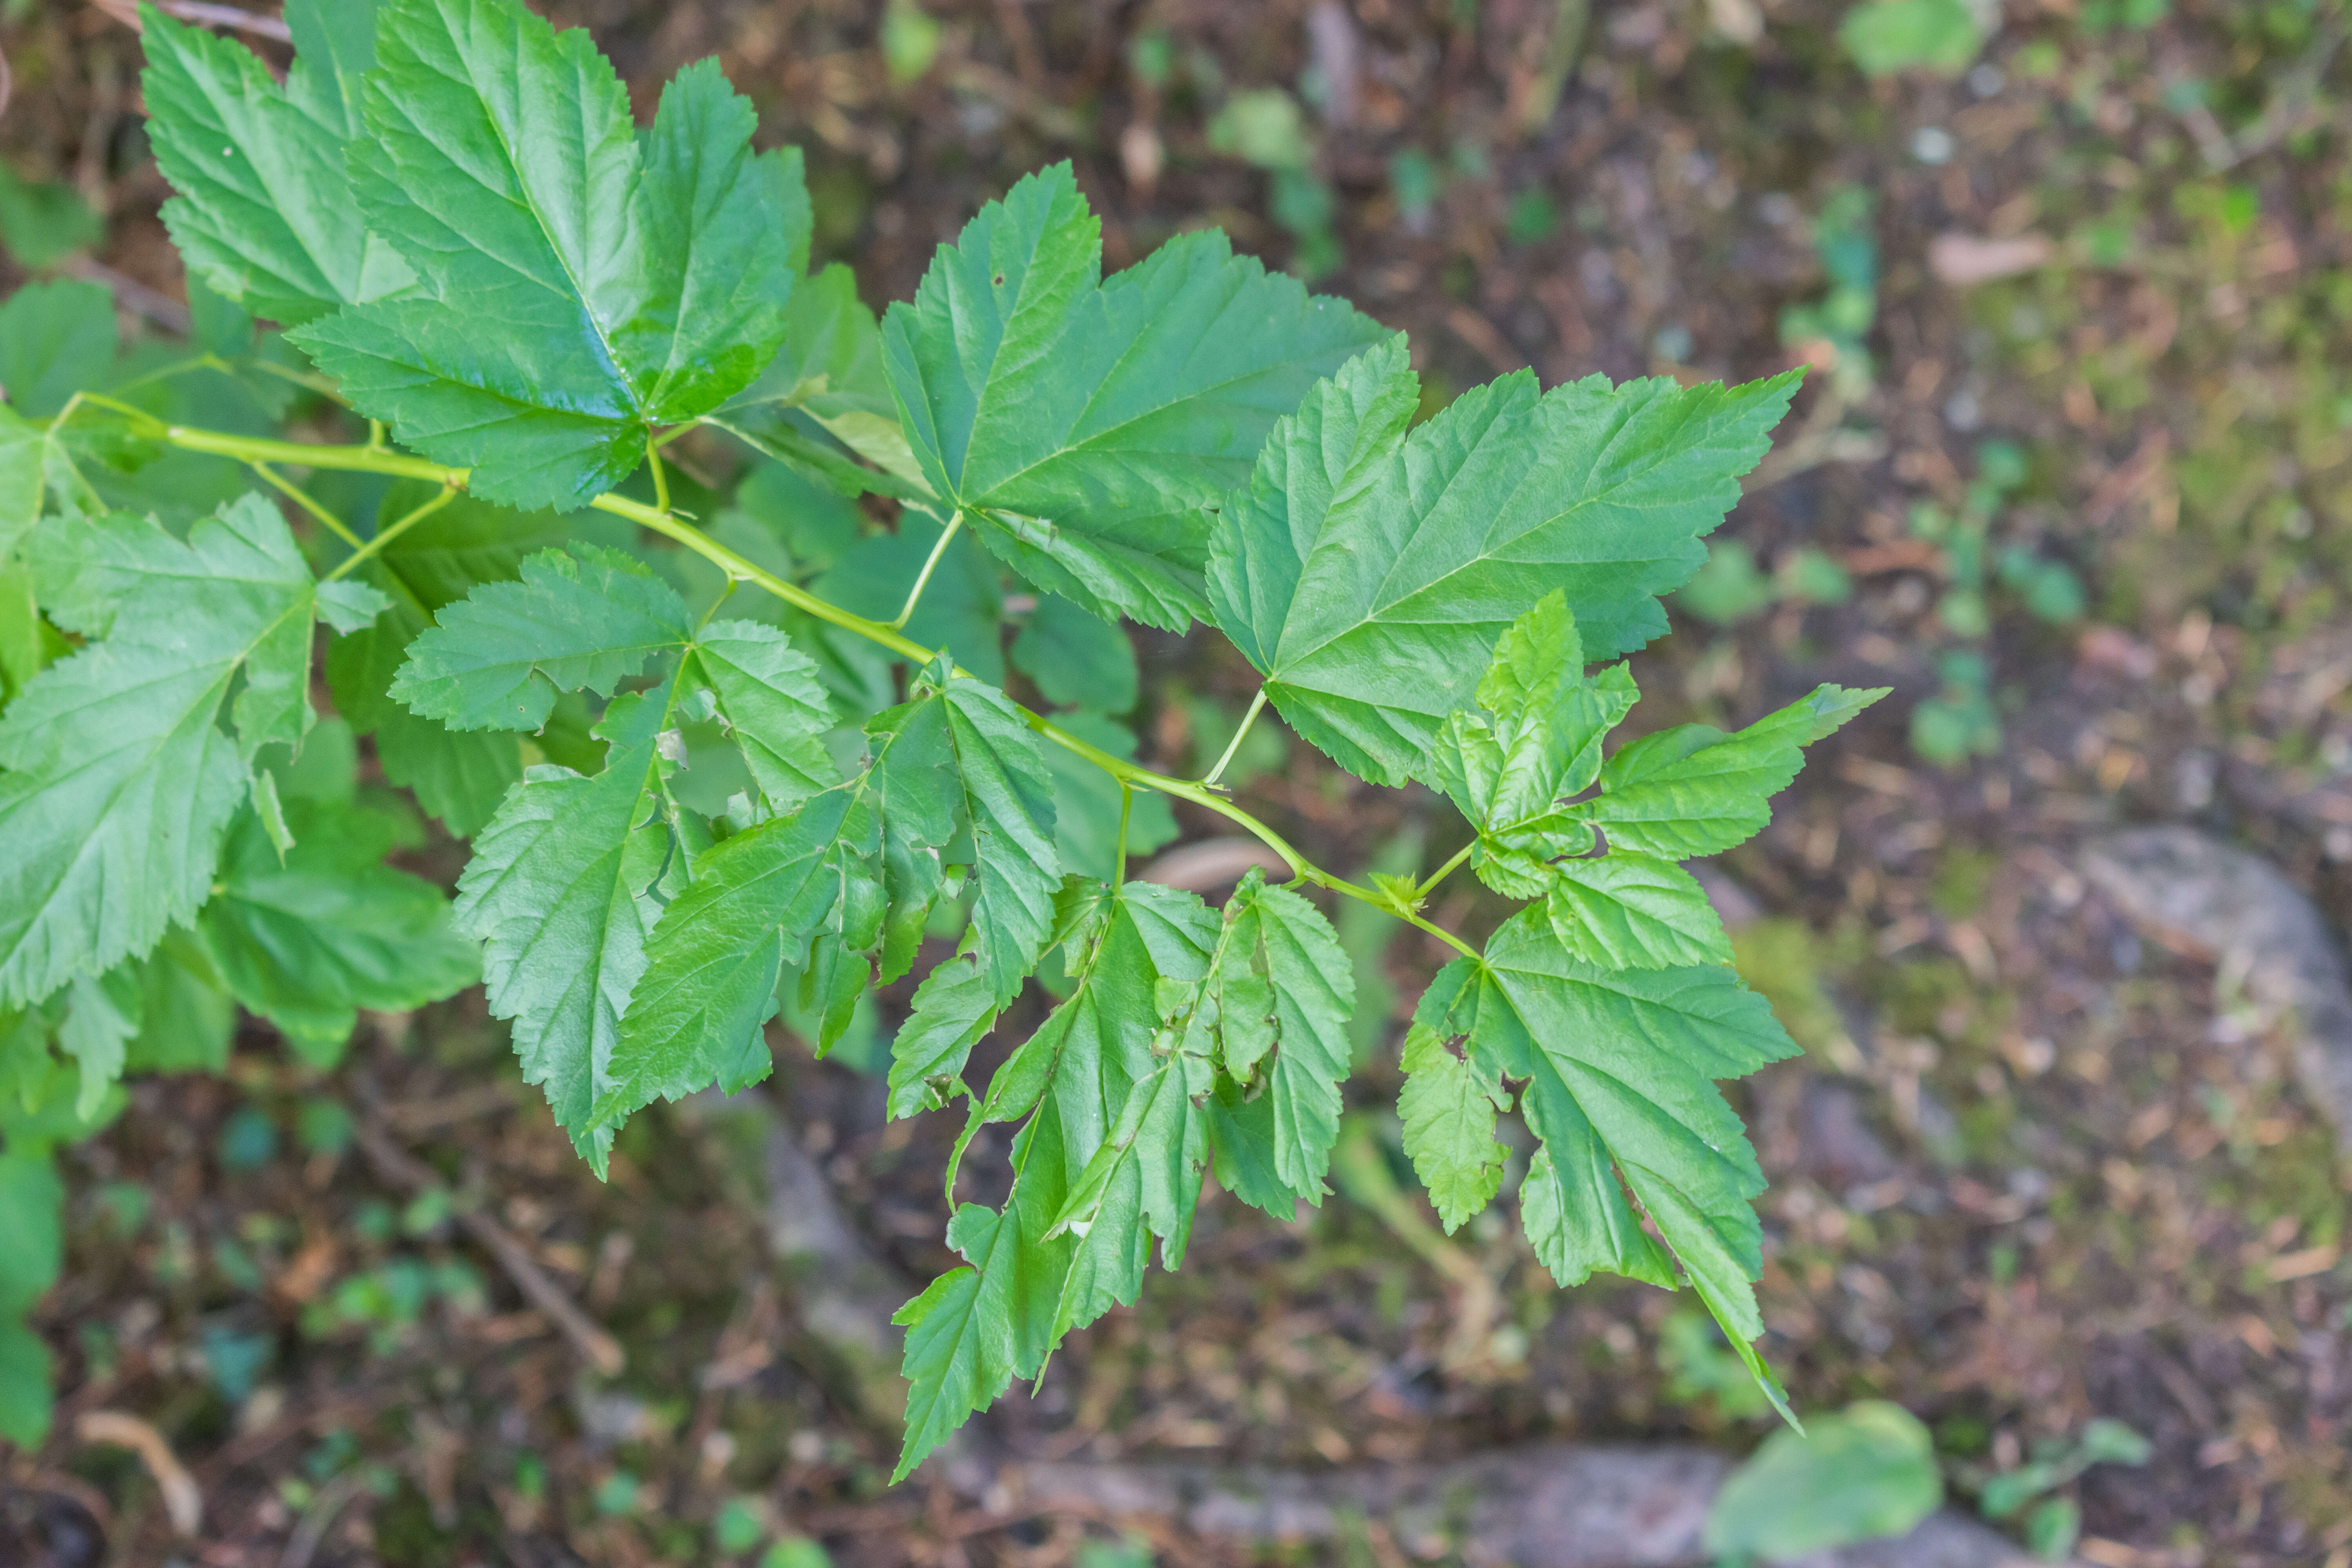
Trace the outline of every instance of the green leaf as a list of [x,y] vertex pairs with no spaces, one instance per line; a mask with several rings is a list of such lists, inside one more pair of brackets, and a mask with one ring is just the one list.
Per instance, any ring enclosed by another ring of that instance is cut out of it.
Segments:
[[609,697],[620,680],[640,673],[655,655],[684,648],[694,637],[693,621],[676,592],[635,560],[616,551],[584,545],[537,554],[522,562],[520,582],[487,584],[438,614],[436,625],[410,645],[407,662],[391,686],[390,695],[416,713],[459,730],[536,730],[544,724],[560,691],[585,688]]
[[[858,296],[855,274],[845,264],[834,263],[795,287],[788,305],[784,346],[755,382],[730,399],[709,421],[795,468],[817,470],[826,486],[849,496],[871,491],[906,500],[928,500],[933,494],[904,437],[883,367],[878,323]],[[805,419],[875,468],[860,468],[813,439],[793,416]]]
[[[1093,924],[1073,940],[1073,993],[996,1073],[979,1114],[987,1121],[1013,1120],[1035,1112],[1013,1142],[1014,1187],[1001,1215],[972,1205],[960,1208],[949,1238],[971,1265],[942,1277],[895,1319],[909,1328],[904,1370],[910,1385],[907,1430],[897,1476],[902,1478],[970,1415],[1002,1394],[1013,1377],[1035,1377],[1066,1328],[1090,1321],[1118,1300],[1133,1301],[1139,1288],[1149,1237],[1106,1224],[1048,1237],[1072,1190],[1107,1142],[1136,1085],[1160,1070],[1151,1045],[1160,1024],[1156,993],[1162,981],[1186,985],[1202,978],[1220,927],[1196,896],[1140,882],[1116,890]],[[1131,1203],[1125,1180],[1112,1196]]]
[[815,676],[815,662],[792,647],[782,631],[745,620],[710,623],[697,635],[689,679],[705,682],[715,699],[719,716],[737,742],[772,811],[785,811],[838,782],[838,773],[821,739],[833,726],[830,704]]
[[1400,337],[1355,359],[1274,430],[1245,489],[1224,498],[1211,540],[1209,588],[1218,621],[1266,679],[1266,689],[1285,721],[1344,766],[1378,784],[1428,777],[1436,730],[1468,697],[1497,637],[1540,597],[1557,589],[1573,611],[1586,658],[1606,658],[1637,647],[1666,628],[1655,598],[1683,582],[1705,557],[1700,542],[1738,498],[1738,478],[1757,463],[1798,382],[1796,372],[1737,388],[1647,380],[1612,387],[1598,376],[1540,394],[1531,373],[1515,374],[1459,397],[1433,420],[1406,434],[1420,395]]
[[583,1152],[599,1163],[610,1135],[592,1132],[592,1107],[614,1083],[611,1067],[631,990],[646,969],[646,942],[674,881],[671,832],[659,817],[658,789],[668,765],[659,753],[658,737],[669,723],[667,701],[627,694],[613,701],[596,732],[609,743],[604,768],[592,778],[553,764],[532,767],[475,840],[454,911],[458,929],[483,943],[483,970],[491,1013],[514,1021],[514,1046],[527,1082],[542,1085],[559,1124],[570,1131]]
[[12,1149],[0,1154],[0,1257],[8,1262],[0,1271],[0,1436],[27,1451],[37,1451],[47,1434],[51,1412],[50,1362],[45,1343],[22,1321],[58,1279],[62,1262],[64,1189],[47,1154]]
[[1718,1558],[1784,1562],[1857,1543],[1905,1536],[1943,1503],[1944,1485],[1928,1429],[1903,1407],[1884,1401],[1861,1401],[1837,1414],[1812,1417],[1805,1431],[1777,1431],[1726,1480],[1709,1510],[1703,1533],[1706,1550]]
[[1266,433],[1313,384],[1377,336],[1377,326],[1339,301],[1310,298],[1297,283],[1236,256],[1215,230],[1179,237],[1138,266],[1102,283],[1099,228],[1066,163],[1028,176],[971,220],[953,247],[941,247],[912,304],[893,304],[883,323],[886,363],[908,443],[935,492],[965,512],[987,546],[1040,588],[1064,595],[1107,619],[1124,615],[1176,631],[1207,612],[1199,580],[1204,521],[1191,510],[1243,479]]
[[286,803],[295,845],[281,857],[255,814],[247,812],[234,826],[224,847],[218,889],[202,912],[197,925],[225,984],[247,1009],[269,1020],[315,1066],[332,1066],[356,1026],[359,1009],[402,1013],[446,997],[474,982],[480,968],[477,952],[452,931],[449,902],[434,885],[383,863],[400,840],[399,822],[378,811],[299,798]]
[[1769,823],[1769,799],[1790,784],[1803,765],[1802,748],[1826,736],[1887,693],[1887,689],[1854,690],[1824,684],[1805,698],[1727,737],[1704,726],[1686,726],[1645,737],[1616,752],[1599,774],[1602,794],[1568,809],[1570,819],[1601,827],[1612,852],[1626,850],[1675,859],[1714,854],[1746,841]]
[[50,520],[29,545],[51,617],[93,641],[36,678],[0,720],[0,829],[12,852],[0,864],[0,1005],[21,1005],[148,950],[172,923],[187,921],[208,894],[220,839],[247,792],[248,761],[264,743],[299,744],[312,719],[308,692],[316,592],[283,519],[270,503],[250,495],[196,523],[184,543],[152,522],[116,516],[95,523]]
[[[1055,744],[1042,748],[1055,802],[1055,842],[1058,859],[1066,870],[1106,880],[1113,878],[1118,862],[1123,793],[1118,780],[1090,761]],[[1179,837],[1180,830],[1166,795],[1138,788],[1126,805],[1126,847],[1130,859],[1149,855]],[[1134,761],[1139,745],[1135,733],[1118,720],[1084,711],[1058,716],[1058,726],[1077,739],[1123,761]]]
[[104,238],[104,223],[71,186],[22,180],[4,165],[0,165],[0,246],[20,268],[33,271],[44,270]]
[[1510,1097],[1494,1067],[1457,1053],[1458,1038],[1450,1041],[1437,1024],[1416,1017],[1402,1047],[1402,1066],[1408,1078],[1398,1100],[1404,1148],[1449,1234],[1485,1207],[1499,1191],[1508,1151],[1494,1136],[1497,1112],[1509,1107]]
[[1054,839],[1055,815],[1050,782],[1036,741],[1016,708],[995,689],[966,678],[944,679],[936,666],[928,679],[940,679],[961,815],[972,836],[978,891],[971,910],[971,930],[999,1007],[1010,1003],[1045,951],[1054,926],[1055,897],[1062,880]]
[[125,1067],[131,1072],[173,1073],[196,1071],[218,1073],[226,1068],[238,1019],[236,1004],[227,991],[200,936],[186,928],[173,928],[139,966],[142,991],[141,1032],[130,1042]]
[[1547,908],[1555,934],[1570,954],[1591,963],[1619,969],[1652,969],[1732,962],[1731,947],[1718,917],[1699,883],[1673,860],[1614,850],[1601,857],[1554,862]]
[[1127,713],[1138,701],[1139,679],[1133,647],[1123,631],[1056,595],[1043,595],[1010,649],[1013,665],[1032,678],[1048,702],[1059,707],[1082,707],[1108,714]]
[[141,1031],[143,996],[136,966],[121,965],[100,976],[79,975],[67,988],[65,1011],[58,1031],[58,1046],[65,1057],[75,1061],[79,1077],[74,1114],[85,1121],[94,1117],[124,1071],[128,1042]]
[[142,40],[148,64],[142,79],[149,133],[162,171],[177,193],[162,212],[174,243],[192,268],[221,294],[257,315],[297,325],[341,307],[400,293],[415,284],[410,268],[364,223],[345,167],[345,145],[358,132],[347,94],[373,61],[372,35],[360,32],[373,5],[290,5],[288,21],[297,28],[298,56],[282,89],[249,48],[142,5]]
[[296,49],[296,65],[288,77],[288,93],[312,119],[347,137],[359,134],[364,126],[362,109],[362,78],[375,64],[374,47],[379,0],[289,0],[282,12]]
[[353,143],[352,173],[371,222],[418,274],[422,297],[352,307],[294,335],[361,411],[392,423],[404,441],[438,461],[467,468],[475,496],[518,506],[577,505],[614,486],[643,460],[648,430],[709,412],[756,377],[783,340],[786,306],[810,223],[797,154],[750,153],[754,114],[711,64],[688,68],[667,89],[650,132],[637,136],[625,88],[584,30],[559,32],[513,0],[394,0],[383,7],[363,105],[369,135]]
[[[599,512],[567,518],[550,512],[522,514],[459,495],[386,544],[356,573],[391,595],[393,605],[371,628],[333,639],[323,662],[337,708],[360,734],[373,733],[387,783],[415,791],[419,804],[457,837],[470,837],[487,822],[522,772],[521,748],[509,733],[453,731],[436,720],[419,717],[387,694],[413,644],[441,609],[487,582],[516,579],[527,556],[592,532],[598,519],[612,524],[604,543],[626,540],[628,528]],[[376,514],[379,531],[436,496],[436,487],[409,481],[388,489]]]
[[1945,76],[1957,76],[1973,62],[1984,45],[1984,33],[1968,0],[1867,0],[1848,9],[1838,28],[1839,40],[1867,77],[1884,77],[1916,68]]
[[[1482,961],[1457,960],[1433,982],[1415,1020],[1465,1046],[1483,1082],[1498,1074],[1527,1082],[1519,1108],[1542,1145],[1522,1185],[1523,1222],[1539,1258],[1564,1287],[1601,1269],[1672,1287],[1677,1262],[1776,1405],[1780,1390],[1750,1344],[1763,1334],[1750,1284],[1760,1268],[1760,1228],[1749,1203],[1765,1185],[1740,1123],[1709,1079],[1736,1077],[1796,1052],[1761,997],[1747,990],[1728,969],[1712,966],[1615,973],[1567,955],[1538,909],[1524,910],[1495,932]],[[1655,1224],[1664,1247],[1642,1229],[1627,1194]]]
[[0,305],[0,384],[14,413],[25,421],[55,417],[76,391],[106,375],[114,360],[120,340],[112,295],[100,285],[75,280],[60,280],[20,288]]
[[775,1007],[776,983],[784,966],[803,963],[812,940],[841,904],[877,835],[873,813],[855,787],[846,785],[817,795],[790,817],[776,818],[724,840],[695,860],[691,882],[665,908],[645,947],[645,968],[633,988],[590,1121],[606,1125],[656,1098],[677,1098],[708,1086],[740,1057]]
[[[1247,874],[1225,912],[1229,929],[1210,986],[1217,992],[1221,1064],[1234,1079],[1263,1085],[1249,1097],[1230,1104],[1222,1096],[1206,1106],[1212,1142],[1218,1146],[1249,1145],[1271,1151],[1267,1163],[1219,1163],[1219,1178],[1244,1201],[1286,1219],[1300,1198],[1318,1206],[1339,1121],[1340,1088],[1352,1067],[1349,1024],[1354,999],[1353,971],[1329,922],[1300,895],[1284,888],[1264,886],[1262,871]],[[1268,1048],[1273,1054],[1262,1071],[1252,1073],[1252,1064]]]
[[[1002,685],[1005,669],[1000,633],[1001,605],[997,587],[998,567],[966,532],[952,540],[939,561],[920,603],[903,630],[921,647],[950,653],[960,666],[984,680]],[[898,532],[864,537],[849,547],[838,564],[817,580],[815,592],[838,605],[870,618],[887,621],[896,618],[939,538],[941,525],[919,512],[902,512]]]

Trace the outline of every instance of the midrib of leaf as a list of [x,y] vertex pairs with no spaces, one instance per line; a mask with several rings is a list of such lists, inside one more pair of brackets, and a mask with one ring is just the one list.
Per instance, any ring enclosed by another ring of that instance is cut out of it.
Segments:
[[[1276,662],[1286,668],[1293,668],[1377,619],[1399,626],[1453,626],[1465,624],[1458,619],[1409,620],[1391,616],[1386,613],[1414,597],[1432,594],[1458,575],[1497,557],[1507,547],[1527,536],[1574,518],[1582,510],[1603,501],[1675,455],[1669,438],[1661,438],[1656,460],[1629,472],[1605,489],[1582,496],[1564,510],[1537,519],[1525,529],[1500,541],[1489,540],[1479,553],[1460,563],[1444,573],[1392,598],[1386,597],[1407,553],[1402,547],[1375,590],[1375,599],[1360,618],[1293,655],[1282,652],[1283,638],[1276,638]],[[1624,433],[1629,413],[1619,407],[1608,444],[1596,450],[1583,471],[1586,476],[1605,466],[1603,460]],[[1420,510],[1424,519],[1451,493],[1471,465],[1466,461],[1454,468],[1435,498]],[[1519,478],[1507,497],[1490,510],[1500,515],[1532,481],[1538,472],[1532,464]],[[1354,499],[1362,487],[1334,494],[1331,510],[1336,511],[1343,500]],[[1678,435],[1694,416],[1685,408],[1670,435]],[[1492,424],[1477,443],[1482,447],[1496,432]],[[1522,417],[1532,416],[1541,407],[1540,400],[1528,405]],[[1291,612],[1286,611],[1284,629],[1289,625]]]
[[[634,411],[643,419],[644,406],[636,389],[618,363],[608,327],[600,316],[589,291],[548,226],[524,178],[516,153],[497,116],[488,110],[492,98],[475,75],[470,53],[459,46],[453,50],[465,64],[466,75],[462,79],[425,64],[453,84],[470,89],[483,105],[483,119],[523,195],[519,198],[509,198],[467,171],[478,187],[493,200],[509,202],[526,211],[572,288],[572,299],[593,331],[606,369],[624,390]],[[575,89],[572,95],[580,111],[583,148],[596,141],[587,120],[587,92]],[[451,165],[464,170],[467,164],[429,131],[425,135]],[[501,256],[501,264],[536,287],[545,289],[545,283]],[[488,395],[516,407],[535,408],[548,405],[526,403],[492,391]],[[575,68],[572,78],[574,89],[583,89],[586,81]],[[412,128],[421,130],[415,117],[404,115]],[[590,227],[583,210],[583,233]],[[519,59],[523,52],[519,43],[514,52]],[[584,179],[582,201],[588,200]],[[635,184],[627,194],[634,199]],[[644,177],[641,165],[636,178]],[[459,43],[452,35],[452,46]]]
[[[1270,364],[1205,385],[1180,397],[1171,397],[1115,426],[1108,426],[1082,441],[1067,443],[998,480],[992,489],[1001,489],[1053,462],[1075,453],[1087,452],[1121,432],[1186,402],[1205,397],[1277,367]],[[1080,427],[1116,374],[1145,343],[1148,333],[1139,332],[1114,362],[1071,425],[1073,429]],[[1098,296],[1108,290],[1098,283],[1093,292]],[[1224,302],[1229,306],[1233,298],[1229,292]]]
[[[260,120],[261,114],[245,114],[242,106],[233,118],[229,106],[215,90],[211,73],[191,72],[190,77],[204,76],[199,87],[216,121],[234,140],[243,140],[238,133],[239,120]],[[320,279],[340,291],[343,284],[335,268],[314,247],[310,231],[319,226],[315,223],[300,225],[288,222],[283,226],[295,239]],[[282,86],[263,77],[268,89],[293,112],[313,124],[320,123],[295,106]],[[258,172],[249,155],[239,154],[247,170],[257,176]],[[359,276],[352,278],[350,293],[354,296],[358,293]],[[346,134],[330,131],[339,143],[349,141]],[[234,188],[232,182],[223,180],[222,184]]]

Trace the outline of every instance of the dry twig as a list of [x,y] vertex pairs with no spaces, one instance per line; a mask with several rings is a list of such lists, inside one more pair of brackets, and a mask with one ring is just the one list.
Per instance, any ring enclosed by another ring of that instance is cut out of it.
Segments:
[[[617,1341],[597,1324],[542,1270],[525,1247],[488,1214],[478,1208],[456,1210],[454,1216],[469,1236],[490,1253],[531,1305],[548,1318],[582,1355],[604,1375],[615,1376],[625,1366],[625,1356]],[[443,1185],[427,1167],[397,1146],[380,1125],[362,1124],[354,1139],[381,1179],[418,1194]]]

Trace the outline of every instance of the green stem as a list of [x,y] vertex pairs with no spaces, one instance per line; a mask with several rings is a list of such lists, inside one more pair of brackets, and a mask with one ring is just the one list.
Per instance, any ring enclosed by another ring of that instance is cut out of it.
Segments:
[[[1164,775],[1108,752],[1026,709],[1020,710],[1032,731],[1108,773],[1127,788],[1148,788],[1232,820],[1277,853],[1299,880],[1385,910],[1475,959],[1477,952],[1459,938],[1420,917],[1400,912],[1384,894],[1346,880],[1312,864],[1270,827],[1202,784]],[[903,635],[899,628],[852,613],[752,563],[669,512],[608,492],[587,504],[665,536],[714,563],[737,582],[750,583],[818,620],[857,635],[919,666],[930,664],[939,655]],[[469,471],[369,447],[330,447],[240,437],[179,426],[163,426],[137,410],[127,411],[158,425],[161,438],[178,448],[230,458],[246,463],[289,462],[323,469],[373,472],[427,480],[451,489],[464,489]]]
[[379,530],[374,536],[327,574],[325,581],[340,579],[379,552],[404,531],[450,503],[459,492],[453,487],[445,486],[439,493],[392,523]]
[[1474,837],[1472,840],[1420,884],[1415,892],[1416,899],[1425,899],[1433,889],[1469,858],[1476,847],[1477,839]]
[[1121,799],[1114,877],[1111,887],[1116,889],[1125,885],[1128,856],[1128,838],[1133,799],[1133,788],[1124,781],[1120,781]]
[[356,551],[362,547],[362,542],[354,531],[311,497],[278,475],[265,461],[254,460],[247,465],[264,480],[287,496]]
[[649,431],[646,442],[646,450],[656,494],[656,503],[659,510],[667,514],[672,510],[665,467],[659,454],[659,447]]
[[963,513],[960,509],[950,519],[927,558],[897,617],[888,624],[894,629],[903,628],[915,611],[939,563],[963,522]]
[[1217,762],[1202,782],[1204,786],[1214,787],[1232,761],[1268,699],[1266,689],[1261,685],[1238,728]]

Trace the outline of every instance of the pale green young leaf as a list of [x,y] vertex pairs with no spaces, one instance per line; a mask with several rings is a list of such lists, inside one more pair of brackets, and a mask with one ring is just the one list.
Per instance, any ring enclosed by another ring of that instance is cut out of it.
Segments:
[[154,522],[116,516],[95,523],[51,519],[27,544],[52,617],[92,640],[33,679],[0,721],[0,833],[12,849],[0,862],[0,1005],[20,1005],[148,950],[170,924],[189,921],[208,893],[220,839],[247,792],[248,759],[264,743],[299,744],[311,721],[308,688],[316,596],[310,575],[282,518],[270,503],[248,495],[176,540]]
[[1654,969],[1732,962],[1731,946],[1717,915],[1700,884],[1675,861],[1613,849],[1601,857],[1565,858],[1551,864],[1547,910],[1555,935],[1570,954],[1596,964],[1622,969]]
[[361,411],[392,422],[405,442],[441,462],[467,467],[473,494],[516,506],[576,505],[614,486],[642,461],[647,430],[710,411],[758,375],[782,339],[795,251],[804,247],[809,216],[796,155],[751,153],[751,111],[711,66],[691,68],[669,86],[649,133],[639,139],[622,83],[584,31],[558,32],[515,0],[394,0],[383,7],[363,108],[370,136],[354,142],[350,167],[371,223],[419,274],[419,297],[350,308],[295,335]]
[[893,304],[883,323],[886,363],[909,444],[936,493],[968,514],[988,546],[1040,587],[1065,595],[1107,618],[1125,615],[1177,631],[1207,611],[1200,584],[1203,521],[1189,510],[1243,479],[1266,432],[1314,382],[1379,335],[1375,323],[1232,251],[1214,230],[1179,237],[1132,269],[1102,282],[1099,227],[1066,163],[1028,176],[972,219],[952,247],[941,247],[911,304]]
[[359,1009],[403,1013],[453,994],[478,977],[477,951],[452,930],[448,900],[432,883],[383,863],[400,836],[397,821],[366,808],[297,798],[286,804],[295,844],[281,856],[253,812],[241,816],[223,847],[218,888],[196,922],[223,982],[247,1009],[270,1020],[305,1058],[320,1066],[333,1065],[355,1026]]
[[692,618],[676,592],[635,560],[617,552],[585,545],[536,554],[521,563],[520,582],[487,584],[438,613],[436,625],[411,644],[406,663],[390,688],[390,695],[416,713],[459,730],[534,730],[544,723],[559,691],[584,688],[609,696],[619,681],[639,673],[655,656],[688,647],[694,636]]
[[1738,479],[1759,460],[1798,383],[1796,373],[1735,388],[1648,380],[1613,387],[1598,376],[1540,394],[1531,373],[1517,373],[1467,394],[1408,436],[1403,427],[1418,393],[1399,340],[1355,360],[1274,430],[1246,487],[1225,497],[1213,531],[1209,584],[1218,620],[1263,674],[1275,705],[1292,727],[1349,769],[1382,784],[1427,776],[1436,730],[1469,696],[1498,637],[1540,596],[1559,589],[1574,613],[1587,658],[1607,658],[1637,647],[1666,627],[1656,597],[1679,584],[1705,558],[1700,542],[1738,498]]
[[[878,323],[858,295],[855,273],[838,261],[796,285],[787,305],[784,345],[757,380],[728,401],[709,420],[796,468],[814,471],[827,487],[849,496],[871,491],[906,500],[930,500],[932,492],[907,442],[883,367]],[[862,468],[816,441],[793,416],[803,417],[874,468]]]
[[363,40],[359,26],[373,13],[373,0],[323,6],[315,3],[288,7],[299,47],[284,88],[244,45],[143,6],[143,97],[157,162],[176,193],[162,213],[178,250],[216,291],[257,315],[297,325],[344,306],[396,294],[415,284],[409,268],[364,224],[345,168],[345,147],[358,130],[349,94],[373,59],[373,28]]
[[1499,1190],[1508,1151],[1494,1137],[1497,1113],[1507,1109],[1511,1099],[1494,1066],[1457,1053],[1459,1037],[1449,1038],[1441,1019],[1416,1016],[1403,1045],[1401,1064],[1408,1078],[1398,1098],[1404,1152],[1412,1161],[1448,1234],[1486,1206]]
[[668,868],[672,837],[659,816],[658,787],[667,765],[656,742],[669,718],[664,698],[629,694],[614,700],[597,731],[608,743],[604,770],[591,777],[552,764],[532,767],[473,842],[473,855],[458,882],[455,917],[459,930],[482,942],[487,994],[492,1015],[513,1020],[513,1044],[527,1082],[542,1085],[556,1118],[589,1158],[600,1163],[610,1134],[592,1131],[590,1110],[614,1085],[611,1067],[631,990],[646,968],[646,941],[678,879]]
[[1886,693],[1886,689],[1854,690],[1824,684],[1805,698],[1729,736],[1696,725],[1648,736],[1613,754],[1600,774],[1602,794],[1569,809],[1571,819],[1599,826],[1611,847],[1675,859],[1714,854],[1743,843],[1769,823],[1769,798],[1790,784],[1802,766],[1804,747],[1828,735]]

